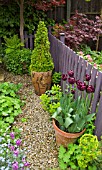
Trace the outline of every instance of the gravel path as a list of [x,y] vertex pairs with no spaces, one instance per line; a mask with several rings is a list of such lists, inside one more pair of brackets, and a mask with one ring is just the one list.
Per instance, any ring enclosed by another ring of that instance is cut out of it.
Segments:
[[[22,110],[23,113],[17,117],[16,121],[14,123],[16,126],[23,129],[22,134],[22,139],[24,142],[23,146],[27,152],[27,159],[31,164],[30,170],[50,170],[55,169],[57,170],[58,165],[57,158],[58,155],[57,148],[55,140],[54,132],[51,120],[50,119],[49,113],[45,112],[42,108],[41,104],[40,103],[40,98],[34,93],[34,89],[32,85],[31,78],[31,77],[27,75],[19,76],[14,76],[13,74],[6,72],[4,72],[4,75],[5,81],[15,83],[22,83],[23,85],[20,91],[19,92],[23,100],[24,98],[26,103]],[[22,118],[26,118],[27,121],[26,122],[22,122],[21,119]]]

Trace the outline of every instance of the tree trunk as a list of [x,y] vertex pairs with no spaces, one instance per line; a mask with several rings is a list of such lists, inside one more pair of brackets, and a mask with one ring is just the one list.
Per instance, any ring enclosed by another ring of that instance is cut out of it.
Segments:
[[23,13],[23,9],[24,5],[23,7],[24,3],[24,0],[20,0],[20,36],[21,42],[25,43],[24,42],[24,32],[23,34],[24,28],[24,22]]

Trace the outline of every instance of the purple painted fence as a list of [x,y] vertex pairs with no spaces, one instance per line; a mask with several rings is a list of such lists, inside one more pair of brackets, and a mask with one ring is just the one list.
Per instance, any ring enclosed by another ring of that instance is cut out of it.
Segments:
[[[84,59],[80,57],[72,50],[64,44],[64,43],[57,39],[51,34],[49,34],[50,45],[50,49],[53,59],[55,66],[55,71],[60,72],[66,74],[70,69],[74,70],[74,74],[76,79],[78,80],[79,78],[82,82],[84,79],[85,74],[90,74],[91,76],[91,80],[89,83],[89,84],[94,86],[95,88],[95,92],[93,98],[90,94],[89,97],[91,105],[91,113],[95,112],[97,113],[96,116],[95,127],[96,125],[95,133],[98,137],[100,139],[101,134],[102,136],[102,72],[99,72],[97,69],[93,68],[91,64],[87,63]],[[61,81],[62,88],[64,89],[63,84]],[[62,36],[62,41],[64,41],[63,37]]]

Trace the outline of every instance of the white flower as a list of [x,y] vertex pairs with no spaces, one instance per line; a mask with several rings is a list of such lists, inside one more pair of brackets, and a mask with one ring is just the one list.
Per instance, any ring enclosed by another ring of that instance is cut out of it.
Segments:
[[3,162],[5,162],[5,158],[1,157],[0,156],[0,160]]
[[0,170],[5,170],[5,167],[3,165]]

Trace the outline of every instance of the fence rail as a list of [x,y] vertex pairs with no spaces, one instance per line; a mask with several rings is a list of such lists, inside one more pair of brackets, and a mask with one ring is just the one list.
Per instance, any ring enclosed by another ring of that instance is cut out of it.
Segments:
[[[72,50],[64,44],[64,43],[57,39],[51,34],[49,34],[50,45],[50,49],[53,59],[55,66],[55,71],[60,72],[64,74],[66,74],[70,69],[74,71],[75,78],[78,80],[79,78],[82,82],[84,79],[85,74],[90,74],[91,76],[91,80],[89,83],[89,84],[94,86],[95,87],[95,91],[93,99],[92,97],[93,96],[89,95],[91,106],[91,113],[95,112],[97,113],[96,116],[95,127],[96,125],[95,133],[98,137],[100,139],[101,134],[102,136],[102,72],[98,71],[97,69],[93,68],[91,64],[90,64],[81,57],[80,57]],[[61,82],[61,85],[63,89],[63,82]]]

